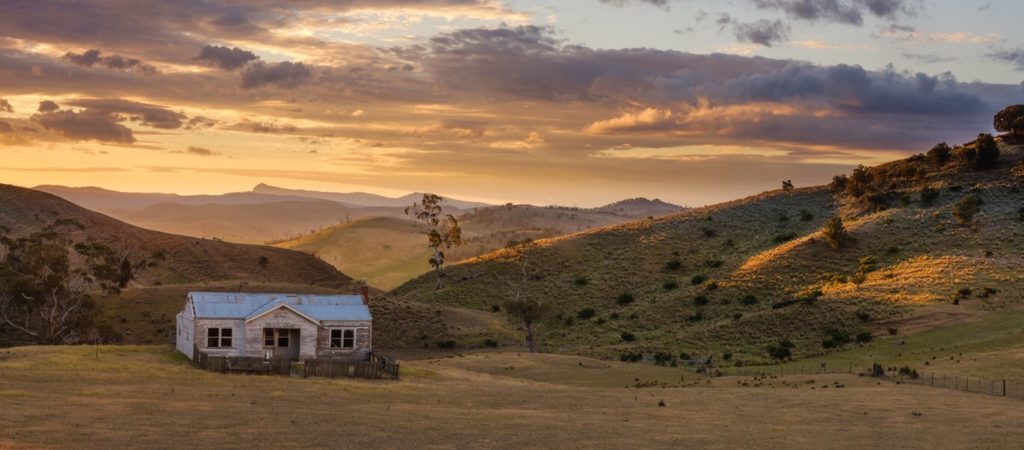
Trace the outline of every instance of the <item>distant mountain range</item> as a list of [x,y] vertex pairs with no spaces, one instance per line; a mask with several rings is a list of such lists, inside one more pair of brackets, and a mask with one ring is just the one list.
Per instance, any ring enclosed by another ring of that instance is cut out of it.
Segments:
[[[358,192],[342,193],[289,189],[276,187],[261,183],[253,188],[252,193],[282,196],[291,196],[329,200],[352,206],[361,206],[366,207],[370,206],[407,207],[422,199],[424,193],[413,193],[394,198],[368,193]],[[485,203],[460,200],[446,197],[446,205],[460,209],[468,209],[491,206]]]

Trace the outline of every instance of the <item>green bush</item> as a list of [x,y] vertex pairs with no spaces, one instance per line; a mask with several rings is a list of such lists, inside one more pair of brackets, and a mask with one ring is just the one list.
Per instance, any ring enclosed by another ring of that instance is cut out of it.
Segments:
[[829,220],[823,228],[822,232],[827,242],[835,249],[843,247],[848,240],[848,236],[842,220],[838,215]]
[[678,288],[679,287],[679,283],[675,280],[666,280],[663,284],[663,288],[666,290],[673,290]]
[[774,236],[773,241],[774,243],[779,244],[787,242],[797,238],[798,235],[794,232],[787,232],[785,233],[781,233]]
[[1018,104],[1009,106],[998,112],[993,119],[993,126],[995,130],[1000,132],[1018,136],[1024,135],[1024,105]]
[[455,347],[457,343],[453,340],[442,340],[437,342],[437,347],[444,349],[450,349]]
[[498,342],[496,340],[488,338],[489,339],[485,339],[484,343],[485,347],[495,348],[498,346]]
[[801,221],[807,222],[813,220],[814,217],[812,213],[806,210],[801,210],[799,213],[799,217]]
[[695,306],[704,306],[708,304],[709,302],[709,298],[703,295],[699,295],[694,298],[693,302]]
[[620,333],[620,337],[622,341],[627,342],[631,342],[635,341],[635,336],[632,332],[624,331]]
[[927,158],[937,167],[941,167],[947,162],[948,162],[952,155],[952,148],[947,143],[941,142],[930,149],[927,153]]
[[965,226],[971,224],[974,220],[974,216],[980,211],[981,201],[975,195],[966,195],[958,202],[953,207],[953,214],[961,225]]
[[925,187],[920,193],[920,201],[923,206],[931,206],[940,195],[940,191],[937,189],[929,187]]
[[586,307],[577,312],[577,316],[579,319],[584,320],[590,319],[596,315],[595,309],[590,307]]
[[826,333],[827,337],[822,341],[822,347],[827,349],[838,348],[849,343],[851,340],[849,333],[843,330],[830,330]]
[[696,275],[694,275],[691,279],[691,284],[694,285],[699,285],[707,281],[707,276],[700,274]]
[[634,302],[635,299],[632,293],[626,292],[622,292],[618,297],[616,301],[618,305],[627,305]]
[[587,277],[579,276],[574,279],[574,285],[582,287],[583,286],[589,285],[589,281]]
[[741,304],[744,305],[748,306],[756,304],[758,300],[757,299],[754,295],[750,295],[748,294],[741,299]]
[[855,338],[857,343],[867,343],[873,341],[873,336],[871,332],[865,331],[857,334]]
[[665,269],[671,271],[676,271],[682,268],[682,264],[680,260],[678,259],[672,259],[665,264]]

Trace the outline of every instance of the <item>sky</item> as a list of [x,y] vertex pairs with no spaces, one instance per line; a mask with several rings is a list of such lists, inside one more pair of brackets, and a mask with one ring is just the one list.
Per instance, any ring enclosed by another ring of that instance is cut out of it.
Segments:
[[557,2],[481,0],[78,0],[72,1],[6,0],[0,3],[0,182],[21,185],[98,186],[122,191],[194,194],[244,191],[261,182],[289,188],[371,192],[395,196],[417,191],[481,201],[592,206],[643,196],[696,207],[778,188],[782,179],[799,186],[821,184],[859,164],[871,165],[923,152],[938,142],[962,143],[991,130],[991,116],[1005,105],[1024,102],[1024,4],[1018,0],[562,0]]

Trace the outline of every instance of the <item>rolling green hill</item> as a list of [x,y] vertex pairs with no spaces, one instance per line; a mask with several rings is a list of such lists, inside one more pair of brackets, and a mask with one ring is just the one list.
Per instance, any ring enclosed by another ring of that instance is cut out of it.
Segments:
[[[751,363],[768,360],[767,348],[785,346],[797,357],[857,346],[856,341],[885,339],[1000,314],[1019,305],[1024,293],[1024,197],[1021,193],[1021,148],[1003,145],[1001,163],[989,170],[976,170],[954,159],[939,168],[923,155],[866,170],[868,193],[833,192],[828,186],[769,192],[757,196],[651,220],[641,220],[542,241],[539,247],[529,251],[527,281],[518,281],[532,297],[553,305],[541,328],[541,344],[549,352],[575,352],[614,357],[629,353],[656,352],[729,355],[732,361]],[[509,299],[507,280],[519,280],[516,252],[505,249],[450,266],[448,288],[434,292],[429,273],[392,290],[388,297],[491,311]],[[833,249],[820,231],[832,216],[842,217],[849,237],[842,248]],[[983,203],[972,223],[963,227],[952,213],[954,205],[971,195]],[[921,200],[925,187],[939,193],[933,201]]]

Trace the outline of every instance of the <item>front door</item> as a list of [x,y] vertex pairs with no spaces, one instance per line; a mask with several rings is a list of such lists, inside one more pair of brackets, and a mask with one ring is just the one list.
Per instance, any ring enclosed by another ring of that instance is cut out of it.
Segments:
[[274,358],[282,358],[286,357],[291,360],[298,360],[300,355],[300,343],[301,331],[298,329],[274,328],[264,328],[264,349]]

